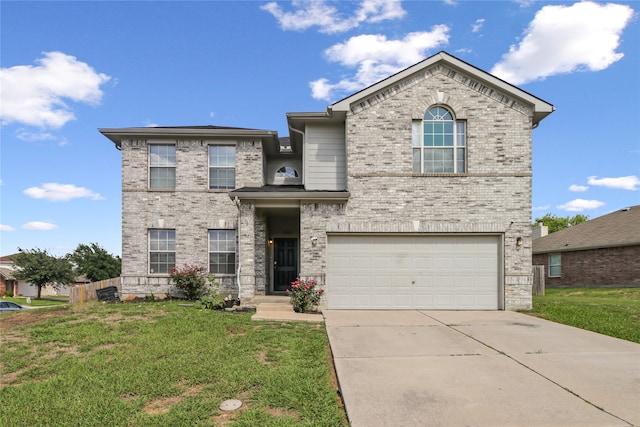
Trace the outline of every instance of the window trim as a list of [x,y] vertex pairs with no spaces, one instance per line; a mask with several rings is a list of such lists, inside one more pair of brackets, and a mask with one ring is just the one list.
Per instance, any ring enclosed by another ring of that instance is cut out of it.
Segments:
[[[236,189],[237,165],[237,148],[235,144],[231,143],[217,143],[215,144],[210,144],[207,146],[208,178],[208,183],[207,183],[209,191],[227,191]],[[211,166],[211,149],[214,147],[232,147],[234,150],[233,157],[234,163],[232,167],[228,166]],[[233,170],[233,185],[226,187],[212,187],[211,172],[212,169],[225,170]]]
[[[170,268],[176,265],[176,249],[177,237],[175,229],[167,228],[149,228],[147,231],[147,239],[148,249],[147,253],[148,255],[147,270],[149,275],[160,276],[168,276]],[[173,232],[173,250],[152,250],[151,244],[152,242],[151,233],[155,231],[166,231]],[[159,254],[173,254],[174,264],[168,267],[166,272],[152,272],[152,253]]]
[[[548,254],[548,277],[552,278],[553,277],[562,277],[562,254],[560,253],[552,253]],[[555,268],[559,269],[559,270],[558,274],[552,274],[552,268],[556,269]],[[558,262],[552,264],[552,257],[558,257]]]
[[[237,272],[238,262],[238,234],[237,229],[209,229],[207,232],[208,254],[208,272],[217,276],[235,276]],[[233,242],[234,246],[233,251],[212,251],[211,244],[212,232],[217,232],[219,231],[224,231],[233,232]],[[233,272],[220,273],[212,271],[211,254],[233,254]]]
[[[461,120],[457,119],[452,109],[444,105],[439,104],[435,104],[426,109],[422,120],[413,120],[412,125],[412,143],[411,148],[412,170],[412,174],[443,175],[464,175],[468,173],[468,162],[467,125],[466,120]],[[441,122],[448,122],[452,123],[452,140],[453,145],[448,146],[432,145],[425,146],[424,141],[424,135],[425,123],[430,123],[439,122],[442,120],[427,120],[426,117],[434,108],[439,108],[444,110],[453,118],[450,120],[444,120]],[[441,150],[446,149],[452,153],[452,157],[451,164],[454,170],[450,172],[439,172],[425,171],[425,150]],[[419,153],[419,159],[420,171],[414,171],[416,151]],[[460,160],[463,162],[463,171],[458,170]],[[459,159],[459,151],[463,150],[463,158]],[[458,145],[460,135],[462,138],[462,145]],[[462,126],[462,136],[459,130],[459,126]]]
[[[177,149],[175,143],[150,143],[147,150],[148,160],[148,177],[147,188],[151,191],[174,191],[176,187],[177,175]],[[160,146],[169,146],[173,147],[174,151],[174,161],[173,165],[156,165],[152,164],[152,152],[151,154],[152,147],[158,147]],[[173,169],[173,187],[152,187],[152,169],[161,169],[168,170]]]

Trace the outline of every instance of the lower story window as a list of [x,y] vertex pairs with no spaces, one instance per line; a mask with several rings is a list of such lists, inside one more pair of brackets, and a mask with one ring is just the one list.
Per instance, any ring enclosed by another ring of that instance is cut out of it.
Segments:
[[235,274],[236,254],[236,230],[209,230],[209,272],[215,274]]
[[176,239],[175,230],[159,229],[151,229],[149,232],[149,272],[152,274],[168,274],[170,268],[172,268],[175,264],[175,247]]
[[561,254],[550,254],[549,257],[549,277],[560,277],[561,275]]

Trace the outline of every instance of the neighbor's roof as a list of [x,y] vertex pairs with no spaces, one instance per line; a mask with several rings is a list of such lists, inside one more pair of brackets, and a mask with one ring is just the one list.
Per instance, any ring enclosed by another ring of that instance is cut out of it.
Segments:
[[565,252],[569,251],[626,246],[640,245],[640,205],[628,207],[565,229],[534,240],[533,245],[533,253]]
[[8,268],[0,267],[0,275],[5,278],[5,279],[10,280],[14,279],[13,273],[14,271]]

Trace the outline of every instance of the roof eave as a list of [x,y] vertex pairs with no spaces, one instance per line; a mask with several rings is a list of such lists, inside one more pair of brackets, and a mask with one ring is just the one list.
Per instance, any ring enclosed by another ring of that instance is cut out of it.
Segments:
[[473,77],[499,89],[505,92],[509,95],[517,99],[533,106],[534,111],[533,120],[535,126],[543,119],[554,111],[553,105],[489,73],[459,59],[443,51],[434,55],[366,88],[347,97],[329,106],[330,110],[335,112],[340,111],[348,111],[353,103],[370,96],[388,86],[389,86],[441,61],[453,68],[464,73],[472,75]]
[[267,192],[255,191],[233,192],[233,191],[228,194],[233,199],[237,198],[240,200],[268,200],[272,201],[279,200],[301,200],[308,201],[312,200],[335,201],[346,201],[350,198],[350,193],[346,191],[312,191],[306,192],[302,191],[298,192]]
[[536,255],[541,254],[582,251],[591,250],[612,248],[625,247],[636,246],[640,246],[640,241],[636,242],[628,242],[612,244],[598,245],[583,246],[579,247],[565,246],[558,248],[551,248],[539,250],[533,249],[532,254]]
[[223,128],[164,128],[141,127],[137,128],[99,128],[98,131],[113,142],[120,149],[122,140],[128,138],[153,137],[173,137],[177,136],[198,137],[204,138],[211,137],[222,137],[226,136],[237,137],[243,137],[277,138],[278,134],[277,131],[247,129]]

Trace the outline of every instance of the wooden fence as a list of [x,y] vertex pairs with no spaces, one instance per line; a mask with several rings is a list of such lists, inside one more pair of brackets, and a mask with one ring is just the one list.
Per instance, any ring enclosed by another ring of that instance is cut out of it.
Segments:
[[69,303],[82,303],[92,301],[97,301],[96,289],[104,288],[110,286],[116,286],[120,294],[122,290],[120,277],[85,284],[77,285],[69,288]]
[[533,284],[532,295],[545,295],[545,278],[544,271],[545,265],[533,265]]

